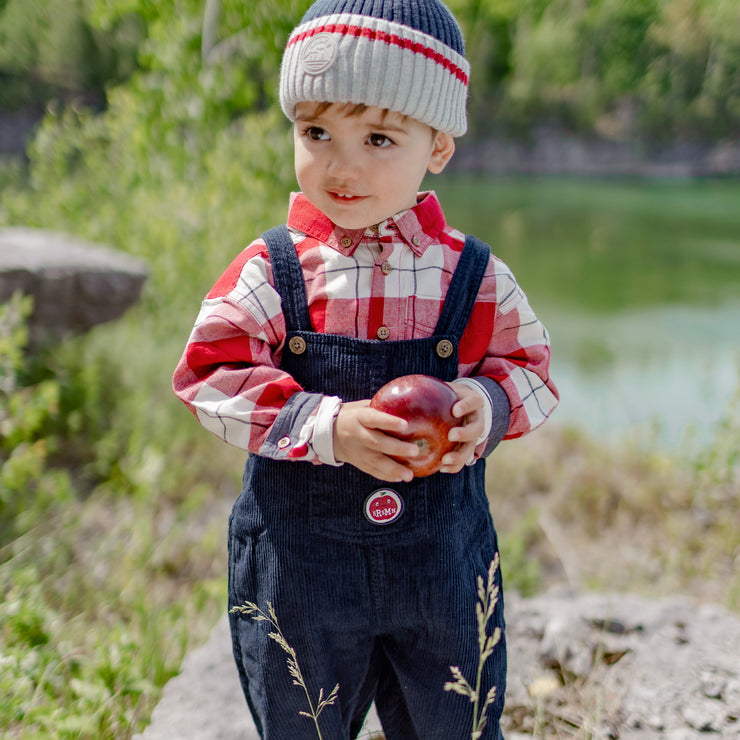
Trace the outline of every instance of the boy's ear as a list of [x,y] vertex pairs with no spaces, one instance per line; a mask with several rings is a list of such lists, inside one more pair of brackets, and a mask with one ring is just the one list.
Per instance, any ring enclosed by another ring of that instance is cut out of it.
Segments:
[[455,149],[455,140],[450,134],[443,132],[436,132],[433,147],[428,166],[428,170],[433,174],[438,174],[442,172],[454,153]]

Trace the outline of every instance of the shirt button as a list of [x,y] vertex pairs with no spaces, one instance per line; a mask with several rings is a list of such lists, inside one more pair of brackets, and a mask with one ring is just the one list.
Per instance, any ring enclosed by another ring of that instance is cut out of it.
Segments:
[[351,238],[347,236],[345,236],[341,238],[340,242],[341,246],[346,248],[351,246],[352,242]]
[[382,340],[388,339],[390,335],[390,330],[387,326],[382,326],[378,328],[376,333],[377,337]]
[[421,241],[419,237],[415,235],[415,236],[412,237],[412,241],[413,245],[418,247],[420,245]]
[[381,266],[381,270],[384,275],[387,275],[391,273],[392,269],[393,269],[391,264],[387,261],[384,261]]

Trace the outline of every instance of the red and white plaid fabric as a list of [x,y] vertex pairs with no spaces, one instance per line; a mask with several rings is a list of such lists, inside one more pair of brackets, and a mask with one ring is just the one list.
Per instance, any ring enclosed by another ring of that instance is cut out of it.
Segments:
[[[436,195],[426,192],[415,207],[366,230],[344,230],[335,226],[301,194],[292,195],[288,223],[304,273],[311,320],[315,331],[374,340],[381,327],[390,331],[388,340],[415,339],[432,335],[445,295],[464,244],[464,234],[447,226]],[[206,428],[236,446],[259,454],[290,398],[303,390],[295,380],[279,368],[286,334],[279,294],[274,290],[271,264],[265,243],[259,238],[242,251],[206,296],[173,380],[175,392]],[[549,377],[550,352],[548,334],[536,317],[508,267],[492,255],[468,326],[459,345],[459,377],[486,376],[501,385],[512,407],[506,438],[518,437],[542,424],[557,404],[558,392]],[[322,399],[318,395],[313,414]],[[304,459],[312,459],[310,448]],[[298,429],[290,437],[300,437]]]

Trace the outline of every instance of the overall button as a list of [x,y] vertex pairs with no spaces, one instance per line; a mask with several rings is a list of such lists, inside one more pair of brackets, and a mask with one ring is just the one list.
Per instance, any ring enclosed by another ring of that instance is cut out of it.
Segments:
[[291,444],[290,437],[286,436],[280,439],[277,443],[278,449],[283,450],[287,449]]
[[454,347],[451,341],[443,339],[437,343],[436,348],[436,352],[440,358],[445,359],[449,357],[453,354]]
[[393,269],[391,264],[387,261],[384,261],[381,266],[381,270],[384,275],[389,275],[392,270]]
[[347,236],[341,238],[340,242],[341,246],[346,248],[351,246],[352,242],[351,238]]
[[305,339],[299,336],[294,336],[289,340],[288,344],[290,351],[294,354],[298,355],[303,354],[306,350],[306,343]]
[[382,326],[378,328],[376,333],[377,337],[382,340],[388,339],[390,335],[390,330],[387,326]]

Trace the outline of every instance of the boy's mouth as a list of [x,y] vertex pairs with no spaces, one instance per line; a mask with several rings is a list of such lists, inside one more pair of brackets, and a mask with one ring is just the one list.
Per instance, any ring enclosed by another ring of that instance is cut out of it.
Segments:
[[344,204],[352,204],[364,199],[364,196],[355,195],[351,194],[334,191],[327,191],[328,194],[333,201],[337,203]]

